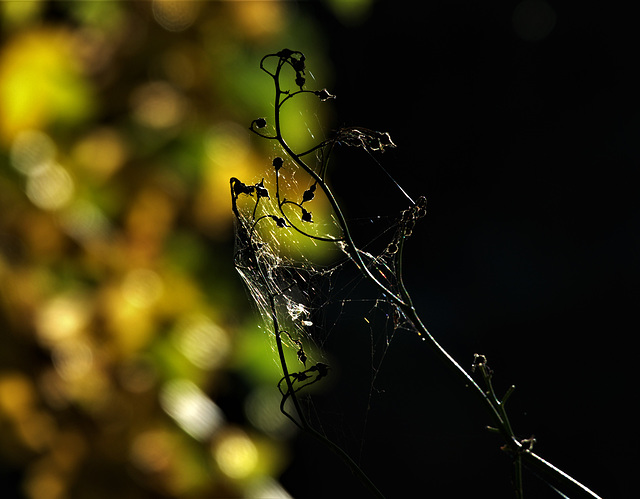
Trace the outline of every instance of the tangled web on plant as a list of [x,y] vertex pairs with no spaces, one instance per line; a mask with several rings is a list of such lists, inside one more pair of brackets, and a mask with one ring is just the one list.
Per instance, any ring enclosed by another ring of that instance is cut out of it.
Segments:
[[[332,364],[327,358],[324,344],[340,344],[336,335],[353,334],[367,336],[370,367],[369,398],[375,390],[375,378],[380,369],[394,334],[400,329],[413,329],[402,313],[381,291],[368,286],[362,274],[362,265],[388,289],[397,292],[400,285],[397,266],[397,258],[401,239],[409,235],[417,219],[425,213],[423,204],[406,209],[371,236],[371,243],[357,249],[357,258],[346,245],[344,234],[323,191],[311,176],[291,160],[276,156],[272,165],[259,180],[248,183],[233,178],[230,185],[236,221],[234,263],[262,317],[264,330],[268,331],[275,364],[279,365],[276,334],[288,352],[289,376],[295,391],[301,396],[307,394],[304,388],[329,376]],[[289,397],[284,376],[278,385],[285,401]],[[346,330],[354,323],[361,331]],[[374,253],[368,246],[384,248]]]
[[[398,271],[402,242],[412,233],[414,223],[426,213],[426,201],[422,197],[415,203],[403,192],[411,204],[366,238],[362,245],[357,245],[350,234],[349,225],[360,221],[345,219],[326,182],[329,159],[334,151],[341,147],[357,148],[366,152],[363,160],[382,167],[376,156],[395,145],[389,134],[360,127],[344,127],[306,151],[298,152],[290,148],[283,139],[283,131],[262,117],[252,121],[250,129],[259,136],[274,140],[274,158],[259,179],[230,179],[232,208],[236,218],[234,263],[260,313],[271,340],[274,360],[284,371],[278,387],[282,395],[281,411],[298,424],[287,403],[293,395],[310,401],[308,388],[330,376],[332,367],[324,346],[337,335],[366,333],[369,340],[370,381],[368,385],[369,399],[375,388],[375,380],[394,333],[400,328],[413,329],[399,308],[388,299],[387,293],[401,294],[402,281]],[[324,101],[334,97],[327,91],[304,91],[305,77],[304,59],[299,52],[273,54],[282,66],[289,65],[295,74],[295,84],[300,90],[280,90],[283,103],[295,96],[309,93]],[[264,58],[260,67],[279,83],[280,73],[264,68]],[[364,287],[367,274],[382,286]],[[354,332],[340,325],[345,321],[362,329]],[[284,352],[286,359],[283,366],[280,350]],[[311,412],[314,406],[310,402],[306,407]],[[309,420],[317,419],[317,415],[309,414]],[[380,218],[373,215],[367,222]]]

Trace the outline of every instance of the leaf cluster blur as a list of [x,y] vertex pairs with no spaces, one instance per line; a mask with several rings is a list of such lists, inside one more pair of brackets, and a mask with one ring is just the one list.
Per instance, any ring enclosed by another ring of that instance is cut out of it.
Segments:
[[231,268],[232,214],[229,205],[229,177],[253,178],[269,163],[271,151],[250,137],[247,126],[256,115],[270,115],[272,88],[255,68],[263,53],[295,45],[315,59],[315,69],[325,80],[321,39],[313,20],[287,2],[215,2],[157,0],[150,2],[37,1],[0,3],[0,331],[0,460],[19,494],[29,498],[52,499],[71,497],[288,497],[275,478],[286,464],[286,424],[277,407],[277,367],[265,352],[265,340],[248,310],[239,310],[241,287]]

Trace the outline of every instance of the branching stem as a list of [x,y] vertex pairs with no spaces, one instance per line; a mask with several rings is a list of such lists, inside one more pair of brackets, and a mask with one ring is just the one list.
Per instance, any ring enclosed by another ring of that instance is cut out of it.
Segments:
[[[339,204],[328,186],[318,174],[302,160],[300,155],[296,154],[290,147],[285,140],[281,130],[280,109],[283,103],[290,97],[289,93],[282,90],[280,84],[280,73],[284,64],[288,61],[280,57],[275,74],[272,75],[275,86],[275,136],[283,149],[293,161],[312,177],[318,184],[324,192],[335,214],[337,221],[343,232],[343,236],[350,255],[360,270],[382,290],[386,294],[392,298],[394,302],[406,305],[401,298],[381,283],[370,271],[368,267],[363,260],[353,240],[346,221]],[[284,100],[280,100],[283,94],[287,95]]]
[[[506,412],[505,405],[514,390],[513,385],[500,400],[497,396],[492,385],[492,373],[484,356],[476,354],[472,371],[479,370],[484,388],[449,354],[431,334],[421,320],[402,279],[402,258],[405,239],[410,233],[417,216],[411,213],[403,214],[393,251],[398,274],[397,279],[397,291],[392,290],[375,276],[363,258],[363,252],[356,246],[339,204],[325,180],[328,154],[323,156],[319,174],[302,159],[309,153],[329,147],[329,155],[338,140],[365,148],[368,152],[395,146],[387,134],[354,128],[344,129],[343,135],[334,140],[326,140],[299,155],[288,145],[282,132],[280,111],[284,103],[301,93],[312,93],[324,100],[332,97],[328,92],[304,90],[304,54],[285,49],[277,54],[269,54],[260,61],[260,68],[272,77],[275,85],[274,135],[268,135],[258,130],[266,125],[265,119],[254,120],[249,129],[261,137],[277,141],[292,161],[308,174],[322,190],[331,206],[343,236],[337,238],[313,236],[297,227],[282,210],[285,204],[291,203],[303,210],[302,204],[280,198],[279,173],[276,166],[276,198],[282,219],[269,215],[275,220],[281,220],[305,236],[321,241],[340,242],[344,250],[357,267],[413,325],[416,332],[454,374],[464,386],[468,388],[486,409],[492,421],[491,430],[500,434],[504,442],[502,449],[514,458],[514,485],[516,498],[523,499],[522,466],[530,467],[543,476],[554,486],[580,497],[599,499],[597,495],[586,487],[531,451],[535,439],[518,440]],[[309,425],[302,410],[286,362],[274,295],[269,293],[271,312],[279,358],[286,387],[281,403],[281,411],[300,428],[326,445],[342,459],[376,497],[383,497],[378,489],[350,457],[339,447]],[[281,88],[281,72],[284,66],[290,66],[295,71],[298,90],[292,92]],[[232,179],[233,211],[239,217],[235,203],[238,193],[250,193],[251,187],[233,183],[236,179]],[[277,57],[278,61],[274,72],[265,67],[264,62],[269,57]],[[286,412],[285,404],[291,398],[297,418]],[[424,206],[412,202],[415,210],[424,210]]]

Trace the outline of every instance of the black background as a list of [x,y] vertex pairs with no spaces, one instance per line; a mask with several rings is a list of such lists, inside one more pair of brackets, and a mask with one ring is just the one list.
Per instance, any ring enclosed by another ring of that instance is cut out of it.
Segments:
[[[406,280],[420,314],[430,331],[466,369],[477,352],[488,356],[499,393],[516,384],[509,411],[521,438],[537,436],[535,451],[604,497],[629,497],[639,461],[635,411],[638,404],[636,361],[638,254],[637,166],[640,155],[640,121],[637,72],[639,39],[630,9],[603,3],[551,4],[557,18],[553,30],[541,40],[527,41],[517,35],[512,22],[516,2],[376,2],[367,20],[356,26],[344,26],[318,7],[316,14],[329,34],[331,60],[336,65],[335,102],[339,123],[389,131],[398,148],[383,155],[384,165],[412,197],[427,196],[430,210],[410,240],[406,252]],[[510,460],[499,449],[500,441],[483,431],[489,417],[425,345],[409,334],[396,335],[375,386],[380,390],[369,413],[362,463],[387,497],[512,497]],[[282,478],[287,489],[296,497],[360,497],[366,495],[340,463],[313,442],[301,436],[297,461]],[[383,191],[368,187],[355,191],[336,186],[350,215],[371,205],[375,214],[407,203],[388,181]],[[527,497],[559,497],[532,474],[524,475]],[[343,377],[333,396],[346,407],[357,402],[348,377]],[[345,185],[370,185],[372,174],[355,170]]]

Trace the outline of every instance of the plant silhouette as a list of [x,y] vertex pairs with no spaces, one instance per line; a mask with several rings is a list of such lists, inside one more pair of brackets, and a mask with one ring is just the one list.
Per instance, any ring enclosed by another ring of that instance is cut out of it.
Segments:
[[[506,405],[514,390],[513,385],[500,397],[492,386],[494,374],[484,354],[475,354],[469,373],[446,351],[424,325],[403,282],[402,269],[403,250],[418,221],[426,215],[427,200],[422,196],[415,201],[398,185],[411,205],[398,214],[390,240],[379,255],[374,255],[357,245],[342,210],[327,181],[329,158],[336,147],[359,148],[372,155],[396,147],[388,133],[360,127],[346,127],[338,130],[329,138],[302,152],[296,152],[286,141],[281,118],[283,106],[302,94],[315,95],[321,102],[335,98],[328,90],[306,90],[306,58],[301,52],[285,49],[261,58],[260,69],[274,81],[274,121],[256,118],[249,127],[254,134],[278,144],[284,155],[274,157],[270,173],[274,186],[271,193],[264,177],[257,183],[247,184],[234,177],[230,179],[232,209],[236,217],[236,242],[235,265],[248,287],[274,339],[282,376],[277,386],[281,396],[280,411],[298,427],[316,438],[336,453],[375,496],[382,497],[381,493],[351,457],[310,423],[300,401],[300,392],[330,376],[331,366],[322,361],[311,360],[312,355],[305,345],[311,345],[309,311],[302,298],[310,298],[309,286],[313,275],[326,275],[336,268],[315,265],[305,255],[309,243],[327,246],[344,257],[340,265],[353,264],[361,276],[377,288],[390,308],[394,324],[401,323],[420,337],[486,410],[489,421],[488,430],[502,438],[501,448],[513,461],[514,497],[524,497],[522,474],[525,467],[543,477],[552,488],[571,497],[598,497],[595,493],[532,451],[536,438],[518,436],[508,417]],[[284,170],[294,170],[308,176],[309,184],[302,192],[285,190]],[[286,347],[291,347],[303,369],[295,372],[287,358]],[[294,91],[284,87],[291,77]],[[289,248],[294,246],[298,249],[295,258]],[[239,206],[240,202],[248,204],[243,210]],[[330,224],[318,222],[330,218]],[[359,192],[355,186],[351,195]]]

